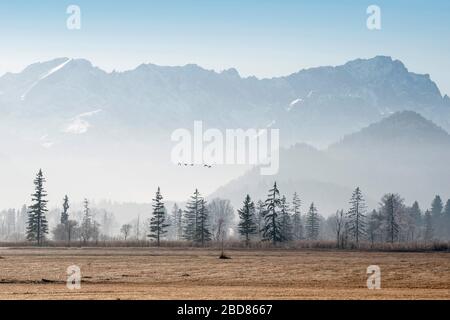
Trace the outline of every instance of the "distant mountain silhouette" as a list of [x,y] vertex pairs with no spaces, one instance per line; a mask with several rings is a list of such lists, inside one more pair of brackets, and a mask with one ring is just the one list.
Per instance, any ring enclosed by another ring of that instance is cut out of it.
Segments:
[[330,146],[329,150],[336,150],[350,148],[356,148],[363,149],[375,146],[382,148],[402,148],[413,144],[418,145],[422,145],[422,147],[440,145],[443,147],[450,146],[450,136],[445,130],[435,125],[433,122],[426,119],[418,113],[411,111],[402,111],[369,126],[356,133],[345,136],[343,140]]
[[419,200],[427,206],[435,194],[450,194],[450,172],[447,167],[450,160],[450,134],[415,112],[405,111],[396,113],[351,135],[347,136],[339,142],[322,151],[306,145],[299,145],[283,150],[280,156],[280,170],[278,175],[271,177],[260,176],[258,170],[253,170],[216,191],[213,195],[232,199],[234,204],[239,204],[243,195],[249,193],[256,198],[265,198],[269,186],[276,180],[282,192],[289,197],[296,191],[302,195],[307,204],[314,201],[327,215],[341,208],[346,208],[351,192],[356,186],[360,186],[365,193],[369,203],[373,207],[377,206],[377,202],[383,193],[397,192],[404,196],[407,201]]

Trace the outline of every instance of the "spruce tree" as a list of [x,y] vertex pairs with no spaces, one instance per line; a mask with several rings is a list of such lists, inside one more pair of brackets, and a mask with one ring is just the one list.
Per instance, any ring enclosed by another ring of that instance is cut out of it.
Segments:
[[417,227],[419,227],[422,223],[422,212],[420,208],[419,204],[416,200],[412,205],[411,210],[411,214],[414,219],[415,222]]
[[425,225],[424,236],[424,240],[428,242],[433,240],[434,233],[433,228],[432,214],[428,209],[425,213]]
[[363,197],[362,192],[358,186],[354,191],[351,198],[350,203],[350,208],[347,214],[348,231],[353,240],[356,242],[356,245],[359,245],[359,241],[366,237],[366,208],[365,201]]
[[320,222],[320,218],[317,210],[314,204],[315,203],[312,203],[306,217],[306,231],[308,240],[318,240],[319,234]]
[[173,226],[172,224],[174,238],[177,240],[181,240],[182,236],[182,210],[178,207],[179,206],[175,203],[172,209],[172,218]]
[[288,204],[285,196],[284,195],[281,199],[280,204],[280,227],[281,231],[282,241],[291,241],[293,237],[292,234],[292,224],[291,217],[289,211],[289,206]]
[[200,200],[197,221],[196,235],[194,240],[199,243],[201,243],[203,247],[204,246],[206,242],[212,241],[211,240],[211,233],[209,229],[209,215],[206,203],[206,202],[203,198]]
[[61,213],[60,223],[64,225],[68,225],[67,224],[69,220],[69,215],[68,211],[69,207],[69,200],[67,195],[66,194],[63,200],[63,210]]
[[373,210],[369,217],[368,221],[367,232],[369,240],[373,246],[376,240],[380,238],[380,229],[382,225],[383,219],[382,215],[380,214],[375,210]]
[[443,209],[443,203],[441,197],[438,195],[436,195],[431,205],[431,212],[433,219],[438,219],[441,217]]
[[281,203],[280,194],[275,181],[273,188],[269,190],[269,194],[267,199],[265,203],[266,208],[264,217],[265,223],[263,230],[263,240],[267,241],[271,241],[274,245],[278,242],[281,242],[283,239],[281,233],[280,223],[279,218],[279,208]]
[[255,208],[254,204],[249,195],[247,195],[244,201],[243,207],[238,210],[240,221],[238,225],[238,229],[240,234],[245,240],[246,245],[248,248],[250,241],[250,237],[258,231],[257,226],[255,222]]
[[38,245],[42,245],[45,240],[45,236],[48,232],[48,223],[46,218],[47,206],[48,201],[45,199],[47,195],[46,191],[44,189],[44,184],[46,181],[41,170],[40,169],[34,181],[35,191],[32,195],[32,200],[33,204],[27,208],[29,209],[28,213],[27,238],[28,241],[36,241]]
[[91,239],[93,231],[92,220],[91,214],[90,213],[89,202],[86,198],[83,203],[83,218],[81,226],[81,237],[83,241],[85,244]]
[[381,210],[383,214],[385,222],[386,230],[386,237],[389,242],[394,243],[398,238],[400,229],[399,224],[400,219],[402,212],[404,209],[403,199],[397,194],[387,194],[382,197],[381,203]]
[[420,234],[420,230],[422,225],[422,213],[418,202],[416,200],[411,207],[407,208],[406,214],[407,213],[405,221],[408,233],[408,239],[413,240],[411,241],[418,239]]
[[436,237],[438,238],[442,236],[444,232],[444,228],[443,213],[444,206],[441,198],[438,194],[434,199],[431,205],[431,211],[433,227],[434,232]]
[[160,187],[158,187],[155,197],[153,200],[153,211],[152,216],[149,223],[150,227],[150,234],[147,236],[156,240],[158,248],[160,246],[160,242],[162,237],[167,233],[167,227],[169,226],[166,222],[166,216],[164,204],[162,201],[163,198],[160,191]]
[[68,209],[69,211],[69,200],[67,194],[63,199],[63,206],[62,204],[63,209],[61,213],[60,219],[60,223],[53,229],[53,239],[56,240],[64,241],[69,240],[69,244],[70,242],[70,236],[73,226],[73,222],[70,223]]
[[198,223],[198,218],[200,207],[200,205],[202,198],[197,188],[194,193],[191,197],[189,201],[187,202],[186,207],[184,214],[184,225],[183,236],[185,240],[192,241],[196,240],[196,234]]
[[296,240],[302,240],[303,238],[303,227],[300,208],[301,208],[301,201],[297,193],[294,193],[292,203],[292,208],[293,212],[292,219],[292,227],[293,239]]

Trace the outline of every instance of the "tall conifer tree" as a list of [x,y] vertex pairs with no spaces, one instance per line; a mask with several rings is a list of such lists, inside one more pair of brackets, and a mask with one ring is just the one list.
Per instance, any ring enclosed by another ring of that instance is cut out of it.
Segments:
[[280,224],[282,239],[282,241],[291,241],[293,237],[292,232],[292,222],[289,210],[289,206],[288,204],[285,196],[284,195],[281,199],[280,204]]
[[195,241],[202,244],[202,246],[204,246],[206,242],[212,241],[211,240],[211,233],[209,229],[209,213],[207,207],[206,201],[202,198],[200,201],[197,222],[196,227],[197,225],[196,232]]
[[306,217],[306,231],[308,240],[318,240],[319,234],[320,222],[320,218],[317,209],[314,204],[315,203],[312,203]]
[[243,207],[238,210],[240,221],[238,225],[239,232],[241,236],[245,239],[246,246],[249,246],[251,236],[257,232],[257,226],[255,222],[255,208],[254,204],[249,195],[247,195],[244,201]]
[[167,233],[167,229],[169,225],[166,222],[166,214],[164,204],[162,201],[163,197],[160,192],[160,188],[159,186],[155,196],[153,200],[153,211],[152,216],[150,220],[150,234],[147,236],[157,241],[157,245],[159,248],[162,237]]
[[28,207],[28,215],[27,236],[27,240],[32,241],[36,241],[39,246],[45,241],[45,237],[48,232],[48,223],[46,218],[47,206],[48,201],[46,200],[47,194],[44,188],[44,184],[46,181],[41,170],[40,169],[34,181],[35,191],[32,195],[32,200],[33,204]]
[[200,208],[202,198],[197,188],[194,193],[191,197],[189,201],[187,202],[186,207],[184,214],[184,225],[183,236],[185,240],[192,241],[196,240],[196,235],[198,224],[198,219]]
[[263,229],[263,239],[266,241],[271,241],[274,245],[278,242],[281,242],[283,239],[281,232],[279,217],[280,204],[281,204],[280,194],[277,185],[275,181],[273,188],[269,190],[269,194],[267,199],[265,202],[266,208],[264,217],[265,221],[265,225]]
[[365,204],[365,200],[359,187],[354,190],[350,202],[350,208],[347,214],[347,218],[348,230],[349,234],[356,243],[358,246],[361,239],[362,241],[366,236],[366,212],[367,208]]
[[295,192],[293,196],[292,203],[292,209],[293,213],[292,218],[292,230],[293,240],[299,240],[303,239],[303,226],[301,214],[301,201],[297,193]]

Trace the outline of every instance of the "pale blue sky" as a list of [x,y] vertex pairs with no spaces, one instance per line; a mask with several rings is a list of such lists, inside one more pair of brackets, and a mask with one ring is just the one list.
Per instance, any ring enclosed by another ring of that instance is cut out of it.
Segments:
[[[269,77],[289,74],[304,68],[322,65],[338,65],[355,58],[366,58],[378,55],[389,55],[404,62],[410,70],[419,73],[429,73],[443,93],[450,94],[450,1],[442,0],[431,1],[407,0],[370,1],[362,0],[281,1],[253,0],[170,0],[161,1],[47,0],[0,0],[0,74],[7,71],[19,71],[28,64],[63,56],[85,58],[90,60],[96,65],[108,71],[131,69],[144,62],[149,62],[162,65],[180,65],[195,63],[209,69],[219,70],[234,67],[243,75],[255,75],[259,77]],[[66,30],[66,9],[69,4],[79,5],[82,12],[82,29],[78,31]],[[382,31],[371,31],[366,28],[366,8],[373,3],[381,7]]]

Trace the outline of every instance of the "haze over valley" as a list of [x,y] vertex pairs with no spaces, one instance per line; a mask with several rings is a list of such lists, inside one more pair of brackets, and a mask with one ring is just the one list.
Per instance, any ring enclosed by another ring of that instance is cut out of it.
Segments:
[[[75,203],[86,197],[98,201],[104,199],[120,202],[149,203],[156,188],[160,186],[167,200],[182,202],[197,188],[205,195],[230,199],[235,207],[240,205],[246,192],[256,199],[262,198],[276,179],[284,195],[291,196],[295,190],[301,195],[303,203],[316,202],[321,214],[328,215],[345,206],[354,187],[361,186],[371,207],[376,207],[381,196],[387,192],[398,192],[409,202],[416,200],[427,205],[435,194],[450,196],[450,173],[446,166],[450,159],[450,100],[427,75],[413,73],[400,61],[384,56],[378,56],[371,59],[358,59],[336,67],[321,67],[302,70],[287,76],[267,79],[240,76],[237,70],[211,71],[196,65],[169,67],[144,64],[131,71],[109,73],[95,67],[88,60],[63,58],[33,64],[19,73],[8,73],[0,77],[0,175],[3,181],[0,190],[4,196],[0,203],[1,208],[18,207],[27,202],[33,187],[32,180],[38,169],[42,168],[47,179],[50,207],[59,206],[63,196],[68,193]],[[208,168],[202,166],[184,167],[172,163],[170,157],[174,143],[169,138],[176,128],[193,129],[194,120],[201,120],[206,128],[230,129],[237,128],[279,128],[281,137],[280,170],[276,176],[261,176],[258,170],[247,165],[221,165]]]

